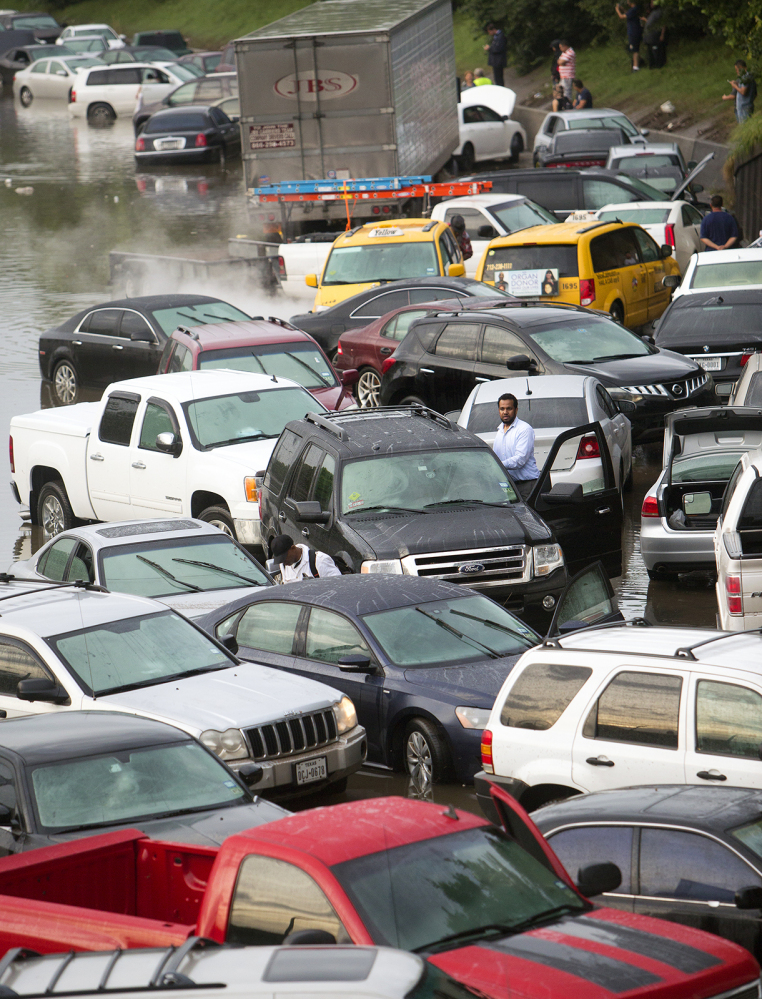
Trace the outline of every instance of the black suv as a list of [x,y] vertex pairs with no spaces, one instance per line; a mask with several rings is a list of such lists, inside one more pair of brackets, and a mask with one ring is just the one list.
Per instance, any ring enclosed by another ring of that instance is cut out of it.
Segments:
[[[491,448],[483,440],[425,407],[405,407],[308,416],[287,424],[272,454],[260,493],[263,543],[269,553],[274,536],[284,533],[330,555],[355,572],[424,576],[468,585],[498,599],[546,632],[554,605],[570,573],[600,558],[611,576],[621,573],[621,508],[608,449],[599,423],[561,433],[553,447],[526,506]],[[597,434],[605,473],[599,491],[583,494],[580,484],[558,484],[551,488],[550,469],[563,442],[587,434]]]
[[531,300],[509,302],[483,310],[434,312],[414,323],[391,357],[384,361],[380,405],[428,405],[442,412],[460,409],[477,383],[512,376],[546,374],[592,375],[601,381],[631,421],[634,443],[662,437],[665,414],[685,405],[709,406],[717,402],[712,377],[692,358],[655,346],[605,315],[577,306]]

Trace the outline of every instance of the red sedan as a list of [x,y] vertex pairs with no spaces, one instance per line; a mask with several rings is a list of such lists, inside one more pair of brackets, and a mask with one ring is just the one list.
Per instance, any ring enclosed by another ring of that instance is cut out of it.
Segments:
[[277,318],[256,317],[252,320],[224,322],[191,327],[178,327],[167,341],[159,363],[158,373],[214,368],[227,368],[289,379],[303,386],[330,411],[357,405],[349,389],[358,379],[358,371],[349,369],[337,375],[323,350],[310,335]]
[[359,371],[355,393],[361,409],[378,407],[383,362],[392,355],[399,342],[403,340],[413,322],[436,311],[461,310],[471,308],[482,309],[506,302],[506,295],[492,301],[481,298],[453,299],[425,304],[410,305],[389,312],[366,326],[351,330],[341,335],[337,348],[336,367],[340,372]]

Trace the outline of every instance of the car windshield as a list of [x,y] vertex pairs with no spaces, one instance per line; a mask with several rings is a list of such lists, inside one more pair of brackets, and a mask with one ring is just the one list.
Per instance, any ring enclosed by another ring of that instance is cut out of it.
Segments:
[[668,222],[671,209],[655,208],[640,208],[636,209],[622,208],[621,209],[600,211],[597,216],[601,221],[611,221],[634,222],[641,225],[656,224],[664,224]]
[[150,686],[197,673],[231,667],[236,664],[224,651],[215,646],[211,639],[184,618],[170,610],[150,615],[126,618],[55,636],[47,640],[57,654],[68,667],[87,695],[100,696],[143,686]]
[[[536,244],[524,246],[510,246],[490,248],[486,252],[483,277],[484,281],[506,281],[510,272],[530,270],[543,273],[538,277],[542,278],[548,270],[557,271],[556,280],[564,278],[573,278],[578,276],[577,244]],[[537,291],[531,291],[527,294],[536,295]]]
[[503,467],[491,451],[482,447],[467,450],[445,449],[440,451],[385,455],[346,463],[343,468],[341,491],[343,513],[358,516],[403,508],[408,511],[446,510],[448,504],[489,503],[504,505],[517,502],[518,498],[506,476]]
[[143,130],[144,134],[155,133],[161,133],[181,131],[192,131],[196,132],[210,127],[213,122],[202,112],[194,113],[170,112],[153,116],[146,124]]
[[273,439],[278,437],[287,423],[292,420],[303,419],[308,412],[326,412],[325,408],[311,395],[302,388],[296,386],[282,389],[273,388],[258,392],[252,391],[206,398],[184,403],[183,407],[196,449],[203,450],[261,439]]
[[664,192],[634,176],[626,173],[618,173],[617,179],[635,189],[646,195],[649,200],[657,201],[664,200]]
[[[485,658],[484,646],[499,656],[517,655],[541,641],[531,629],[498,604],[483,595],[474,595],[397,608],[365,615],[364,622],[390,660],[398,666],[407,668],[441,666]],[[464,674],[462,682],[467,685],[469,680]]]
[[509,929],[559,910],[580,913],[589,908],[556,874],[495,827],[486,825],[362,856],[333,866],[331,870],[354,905],[375,943],[409,950],[427,949],[456,936],[461,937],[499,926]]
[[179,326],[202,325],[220,322],[246,320],[252,318],[226,302],[217,300],[203,303],[179,305],[171,308],[153,310],[153,315],[165,334],[170,335]]
[[714,254],[709,254],[712,258],[712,262],[705,264],[700,260],[695,268],[690,287],[694,289],[736,286],[762,285],[762,253],[758,258],[751,260],[741,260],[722,262],[714,260]]
[[223,764],[194,741],[148,747],[52,763],[30,768],[34,802],[40,826],[50,832],[143,821],[160,816],[210,809],[217,809],[249,801],[248,795]]
[[317,347],[306,341],[270,345],[259,345],[203,351],[199,354],[198,368],[229,368],[291,379],[308,389],[338,386],[338,380],[327,359]]
[[109,28],[105,26],[102,27],[94,26],[84,28],[74,29],[74,36],[98,36],[110,39],[113,39],[117,37],[115,33]]
[[[576,427],[590,422],[585,398],[537,398],[525,399],[520,400],[520,417],[535,429]],[[467,428],[476,434],[495,432],[500,424],[497,401],[474,404],[469,415]]]
[[328,259],[322,281],[322,285],[356,284],[398,280],[440,274],[435,247],[432,242],[408,241],[336,248],[332,250]]
[[222,536],[161,542],[154,541],[105,549],[102,553],[101,580],[109,590],[154,598],[201,590],[205,591],[248,586],[268,586],[270,581],[249,555],[229,538]]
[[64,60],[67,67],[72,71],[77,71],[78,69],[87,68],[102,64],[102,59],[91,57],[80,57],[78,58],[68,58]]
[[512,202],[502,205],[492,206],[488,208],[489,213],[496,218],[505,230],[509,233],[532,226],[545,223],[557,223],[557,218],[546,209],[529,201],[523,202]]
[[66,45],[68,49],[74,52],[103,51],[106,47],[103,39],[99,37],[93,38],[82,37],[84,38],[77,38],[67,39]]
[[16,30],[43,28],[52,28],[57,29],[61,26],[50,16],[41,14],[39,15],[33,15],[17,17],[13,17],[13,28]]
[[741,450],[703,453],[681,456],[674,459],[671,472],[671,479],[672,483],[693,482],[725,481],[729,479],[745,451]]
[[529,328],[525,331],[538,347],[556,362],[586,364],[647,355],[654,352],[642,339],[609,319],[588,314],[580,313],[564,321],[560,319],[546,325]]
[[619,115],[611,115],[613,116],[588,118],[575,116],[567,119],[568,128],[574,130],[585,129],[620,129],[628,135],[633,136],[639,134],[637,129],[625,116]]
[[758,341],[762,327],[762,303],[731,303],[726,301],[721,305],[716,298],[704,304],[694,300],[706,296],[683,296],[676,301],[658,328],[659,343],[698,337],[701,343],[711,343],[718,338],[726,343],[730,340],[742,340],[747,335]]

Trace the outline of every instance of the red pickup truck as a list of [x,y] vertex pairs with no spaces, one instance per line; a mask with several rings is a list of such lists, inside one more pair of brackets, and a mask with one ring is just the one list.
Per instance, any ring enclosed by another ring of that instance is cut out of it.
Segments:
[[[219,849],[157,842],[129,829],[0,859],[0,952],[18,945],[44,952],[87,949],[99,950],[180,944],[192,934],[239,944],[277,944],[300,930],[323,931],[339,943],[384,944],[416,952],[471,988],[494,999],[649,997],[653,999],[759,999],[759,966],[747,951],[718,937],[679,925],[593,905],[582,895],[521,806],[500,789],[493,791],[503,830],[475,815],[434,804],[389,797],[305,811],[228,838]],[[577,878],[591,891],[613,890],[612,865],[602,864],[581,871]]]

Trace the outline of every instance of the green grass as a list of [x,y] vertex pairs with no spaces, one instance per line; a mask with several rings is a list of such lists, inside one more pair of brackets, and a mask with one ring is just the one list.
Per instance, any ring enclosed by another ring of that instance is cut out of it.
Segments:
[[484,33],[478,31],[472,19],[468,18],[461,12],[456,12],[454,16],[454,37],[457,73],[461,78],[466,70],[482,67],[487,71],[487,55],[482,48],[488,39]]

